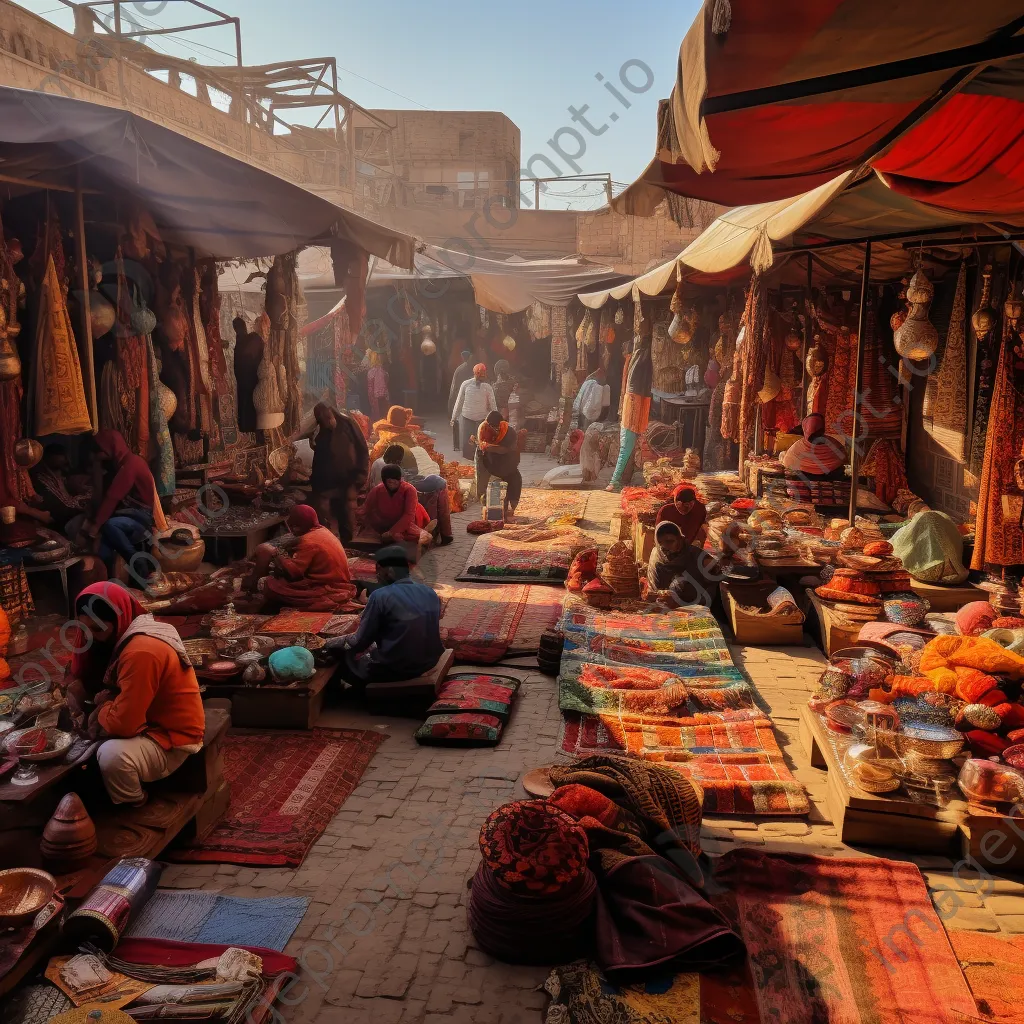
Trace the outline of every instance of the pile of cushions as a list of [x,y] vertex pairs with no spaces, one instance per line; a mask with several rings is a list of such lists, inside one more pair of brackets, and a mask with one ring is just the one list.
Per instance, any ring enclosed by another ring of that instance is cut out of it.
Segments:
[[479,746],[493,746],[499,743],[505,725],[508,721],[520,681],[514,677],[489,674],[465,673],[451,676],[444,681],[435,701],[428,711],[428,718],[415,734],[416,741],[423,745]]

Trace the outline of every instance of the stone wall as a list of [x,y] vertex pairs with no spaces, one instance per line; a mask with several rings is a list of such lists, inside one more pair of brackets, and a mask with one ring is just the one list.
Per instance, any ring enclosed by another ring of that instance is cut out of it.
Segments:
[[[306,185],[318,184],[322,178],[322,164],[316,157],[296,151],[283,137],[273,135],[162,81],[125,61],[119,62],[102,38],[79,39],[7,0],[0,0],[0,85],[48,93],[126,109],[228,155],[247,161],[294,182]],[[335,187],[334,192],[351,199],[351,193]]]
[[623,274],[638,275],[674,257],[702,232],[704,224],[679,228],[669,215],[667,205],[663,203],[652,218],[623,216],[607,208],[578,215],[577,251],[594,262],[610,265]]

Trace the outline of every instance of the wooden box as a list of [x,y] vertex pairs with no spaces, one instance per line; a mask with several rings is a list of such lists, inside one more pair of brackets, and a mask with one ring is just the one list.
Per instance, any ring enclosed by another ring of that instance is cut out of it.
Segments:
[[323,708],[327,686],[337,671],[337,666],[330,666],[319,669],[308,683],[293,687],[268,684],[259,686],[237,686],[231,695],[232,711],[232,724],[237,728],[302,730],[312,729]]
[[721,584],[722,601],[729,618],[737,643],[767,646],[798,646],[803,644],[803,632],[804,614],[798,609],[790,613],[779,615],[756,615],[744,610],[747,606],[768,610],[767,596],[777,587],[773,582],[759,582],[747,585]]

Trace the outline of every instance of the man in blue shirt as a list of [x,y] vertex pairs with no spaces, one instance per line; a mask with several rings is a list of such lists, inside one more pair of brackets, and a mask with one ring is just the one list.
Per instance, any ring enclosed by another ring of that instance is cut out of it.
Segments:
[[443,653],[440,631],[440,601],[435,590],[411,578],[409,557],[403,547],[393,545],[381,549],[376,556],[378,587],[370,594],[357,631],[352,635],[328,641],[327,648],[343,656],[343,676],[354,686],[361,689],[371,682],[389,682],[416,678],[434,667]]

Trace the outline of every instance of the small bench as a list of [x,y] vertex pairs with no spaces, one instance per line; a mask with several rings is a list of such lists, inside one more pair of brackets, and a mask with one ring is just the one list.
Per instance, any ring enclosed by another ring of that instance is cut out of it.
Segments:
[[454,662],[454,651],[446,649],[433,668],[419,677],[402,681],[369,683],[365,689],[366,702],[370,712],[419,718],[434,701]]

